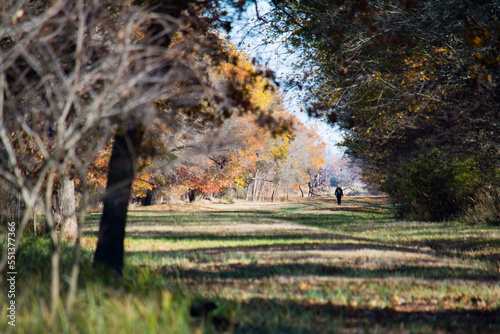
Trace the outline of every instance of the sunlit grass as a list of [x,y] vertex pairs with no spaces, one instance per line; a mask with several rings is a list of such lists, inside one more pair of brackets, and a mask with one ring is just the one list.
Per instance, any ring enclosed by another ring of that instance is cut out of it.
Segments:
[[79,293],[73,312],[69,313],[65,312],[61,304],[55,320],[51,322],[48,303],[45,299],[23,296],[18,298],[19,305],[16,317],[16,327],[11,327],[5,323],[6,316],[5,311],[1,312],[0,328],[4,328],[3,333],[123,333],[190,333],[188,307],[179,307],[177,302],[173,299],[171,294],[165,291],[154,296],[142,296],[131,294],[120,294],[111,289],[93,285],[87,287]]

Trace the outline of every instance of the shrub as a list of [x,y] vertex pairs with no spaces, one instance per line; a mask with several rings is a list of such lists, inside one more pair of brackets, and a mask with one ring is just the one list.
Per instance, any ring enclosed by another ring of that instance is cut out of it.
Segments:
[[383,190],[397,200],[400,204],[398,208],[398,214],[401,218],[430,221],[441,221],[458,216],[470,206],[475,190],[482,183],[476,172],[474,161],[461,161],[457,160],[450,162],[445,159],[441,159],[439,154],[414,157],[396,165],[389,171],[386,182],[383,186]]

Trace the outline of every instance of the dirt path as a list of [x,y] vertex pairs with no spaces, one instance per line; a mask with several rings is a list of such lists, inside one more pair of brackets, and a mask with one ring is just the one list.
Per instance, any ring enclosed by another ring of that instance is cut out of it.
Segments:
[[261,210],[276,211],[289,208],[300,208],[304,209],[325,208],[346,210],[359,207],[387,207],[390,202],[388,198],[381,196],[373,196],[369,197],[365,196],[345,196],[341,206],[337,206],[336,198],[332,197],[318,197],[312,198],[306,197],[302,198],[298,197],[288,202],[251,202],[239,200],[229,202],[216,200],[200,200],[193,203],[180,202],[176,203],[154,205],[146,207],[136,205],[130,208],[128,212],[196,212],[231,211],[256,211]]

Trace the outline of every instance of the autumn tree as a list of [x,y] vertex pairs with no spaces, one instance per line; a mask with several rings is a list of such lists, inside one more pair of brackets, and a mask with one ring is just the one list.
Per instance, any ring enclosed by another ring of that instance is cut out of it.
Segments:
[[[141,147],[142,155],[138,157],[136,173],[132,186],[131,194],[133,198],[145,199],[157,185],[155,182],[155,174],[157,176],[156,159],[166,159],[168,155],[168,141],[165,140],[165,127],[158,127],[153,125],[146,130]],[[89,189],[89,193],[92,192],[92,203],[96,208],[98,203],[102,201],[103,196],[106,185],[112,146],[113,146],[113,138],[110,138],[96,154],[94,159],[87,169],[87,176]],[[91,196],[89,195],[89,201]]]
[[[106,31],[116,29],[113,23],[110,27],[107,8],[96,2],[61,1],[56,3],[19,1],[2,4],[0,38],[1,43],[0,58],[0,122],[1,155],[0,176],[9,183],[12,190],[20,194],[24,204],[25,211],[17,229],[18,244],[37,200],[44,194],[44,213],[49,226],[52,243],[52,311],[55,312],[59,295],[59,257],[55,218],[52,211],[53,191],[60,179],[64,180],[71,170],[82,175],[94,152],[102,143],[100,139],[113,130],[110,121],[123,106],[122,94],[131,86],[116,84],[117,72],[110,65],[121,63],[124,59],[120,47],[126,45],[115,40],[117,48],[112,50],[108,43],[117,34],[110,34],[110,39],[103,41]],[[71,276],[71,292],[76,288],[75,280],[78,276],[78,261],[75,262]],[[0,267],[3,272],[7,263],[5,251]],[[79,250],[77,241],[75,255]],[[63,187],[71,190],[71,185]],[[75,209],[70,207],[66,211]]]
[[[145,189],[149,195],[155,186],[148,179],[154,174],[160,180],[170,180],[166,182],[174,187],[174,193],[182,190],[189,193],[192,201],[199,194],[220,194],[236,182],[243,183],[242,174],[258,152],[260,143],[268,138],[272,132],[284,131],[288,120],[282,120],[278,123],[271,123],[282,117],[273,111],[270,101],[275,91],[274,85],[268,74],[254,66],[246,56],[241,54],[231,44],[224,44],[224,48],[233,56],[231,62],[225,61],[208,69],[209,75],[214,81],[216,87],[234,87],[233,81],[248,91],[248,100],[244,109],[258,111],[236,116],[223,122],[217,117],[201,117],[197,119],[190,117],[177,121],[175,127],[160,125],[148,128],[145,141],[141,147],[142,155],[138,160],[137,175],[131,187],[135,197],[143,197]],[[111,152],[111,145],[108,145],[105,151],[101,151],[89,170],[89,177],[95,185],[105,185],[107,167]],[[210,115],[210,104],[202,104],[199,111]],[[160,108],[165,108],[165,101],[159,101],[155,104]],[[286,125],[280,129],[275,125]]]
[[287,186],[297,186],[301,190],[307,184],[309,196],[318,195],[318,190],[323,189],[327,186],[325,170],[325,153],[326,145],[318,133],[317,128],[313,126],[307,127],[302,123],[298,123],[294,133],[294,137],[289,149],[289,155],[287,158],[287,162],[283,167],[283,172],[284,178],[287,182]]
[[[178,163],[174,171],[176,179],[173,185],[177,192],[189,193],[192,201],[198,194],[222,196],[231,189],[236,188],[240,189],[240,194],[246,188],[246,199],[259,200],[267,196],[272,202],[281,193],[295,192],[300,187],[307,188],[310,179],[321,173],[324,163],[324,155],[325,145],[315,129],[307,127],[295,117],[287,112],[279,102],[279,93],[274,102],[267,105],[273,110],[277,117],[285,118],[293,126],[289,132],[274,135],[269,131],[255,124],[256,115],[246,115],[232,118],[224,123],[220,128],[207,130],[185,139],[185,143],[175,149]],[[259,99],[251,100],[255,103],[263,103]]]
[[289,117],[277,111],[281,107],[279,95],[273,82],[271,74],[254,65],[243,53],[237,51],[233,46],[228,44],[226,48],[239,62],[222,62],[219,66],[211,68],[211,76],[222,86],[226,86],[228,77],[247,89],[248,95],[247,108],[260,110],[259,112],[240,115],[224,122],[220,127],[215,128],[204,122],[202,126],[194,127],[190,123],[181,140],[176,145],[175,153],[180,163],[174,171],[179,181],[176,188],[182,188],[189,193],[189,200],[194,200],[197,194],[220,195],[229,188],[235,185],[244,186],[255,164],[271,137],[285,132],[294,123]]

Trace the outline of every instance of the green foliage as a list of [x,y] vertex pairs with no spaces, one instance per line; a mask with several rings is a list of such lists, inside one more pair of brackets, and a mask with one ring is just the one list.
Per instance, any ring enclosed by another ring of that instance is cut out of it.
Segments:
[[[469,206],[478,189],[482,184],[476,170],[477,163],[472,159],[462,161],[458,160],[450,162],[443,158],[436,149],[433,154],[417,157],[398,164],[387,170],[387,180],[382,183],[382,189],[400,202],[398,216],[413,219],[440,221],[462,212]],[[397,166],[397,171],[393,169]],[[391,171],[393,175],[388,175]]]

